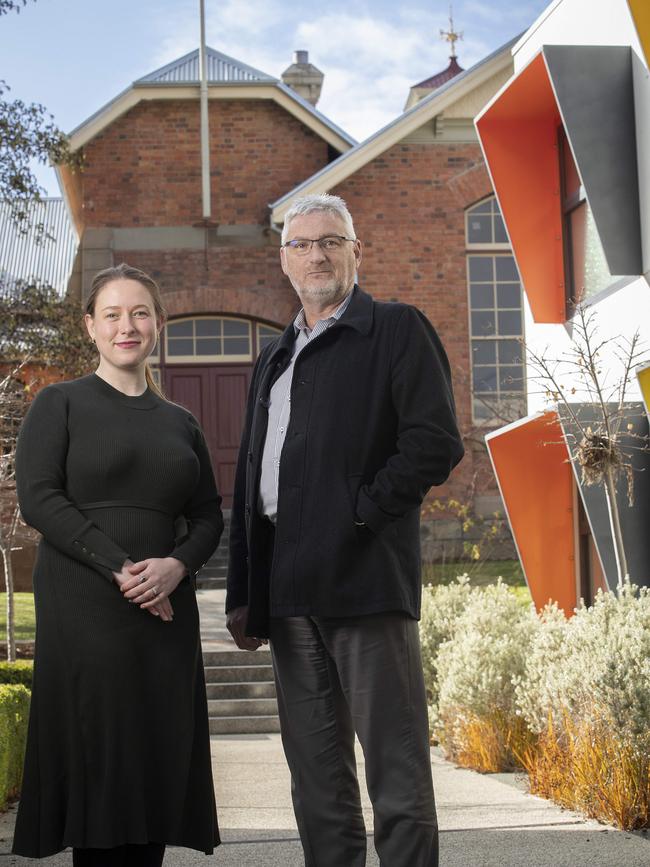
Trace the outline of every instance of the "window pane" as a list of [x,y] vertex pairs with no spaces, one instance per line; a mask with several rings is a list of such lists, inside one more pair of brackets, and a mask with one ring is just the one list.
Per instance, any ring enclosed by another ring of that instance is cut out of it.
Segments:
[[200,319],[196,320],[196,336],[217,337],[221,335],[221,319],[210,318],[208,319]]
[[249,355],[251,351],[249,338],[234,338],[224,339],[224,355]]
[[467,237],[468,243],[484,243],[488,244],[492,243],[492,217],[489,215],[475,215],[473,214],[468,217],[467,226]]
[[184,337],[193,335],[193,320],[187,320],[180,322],[169,322],[166,328],[168,336],[172,337]]
[[471,282],[489,282],[493,281],[493,257],[489,256],[469,256],[469,276]]
[[520,288],[519,283],[497,284],[497,306],[500,308],[520,308],[521,303],[520,294]]
[[477,284],[470,287],[471,306],[472,310],[479,309],[494,309],[494,289],[492,284]]
[[197,356],[208,355],[213,356],[222,354],[222,343],[221,338],[206,337],[196,339],[196,352]]
[[475,420],[488,420],[492,418],[494,414],[494,412],[490,405],[490,399],[494,400],[493,395],[486,395],[484,396],[487,402],[487,404],[482,401],[480,395],[476,395],[473,401],[473,412]]
[[250,333],[250,326],[248,322],[233,320],[223,320],[223,332],[225,336],[242,337],[247,337]]
[[508,243],[508,238],[503,219],[500,215],[494,217],[494,243]]
[[495,198],[488,198],[488,199],[476,205],[470,209],[469,214],[472,216],[476,214],[491,214],[493,211],[493,205],[495,202]]
[[472,312],[471,316],[472,336],[489,336],[495,333],[495,327],[494,314],[485,312]]
[[496,341],[492,340],[472,340],[472,364],[496,364]]
[[500,389],[511,391],[523,391],[524,386],[523,369],[521,365],[512,365],[508,366],[499,366],[499,381]]
[[498,340],[499,361],[500,365],[507,364],[521,363],[523,356],[523,347],[518,341],[514,340]]
[[521,326],[521,315],[519,311],[497,311],[498,323],[498,328],[499,334],[506,335],[519,335],[522,333]]
[[180,338],[182,339],[168,339],[168,348],[167,352],[169,356],[173,356],[186,355],[190,356],[194,355],[194,341],[191,339]]
[[515,282],[519,283],[519,276],[514,257],[510,256],[495,256],[496,278],[498,282]]
[[496,367],[487,367],[475,366],[473,372],[474,389],[478,392],[492,392],[497,390],[497,371]]

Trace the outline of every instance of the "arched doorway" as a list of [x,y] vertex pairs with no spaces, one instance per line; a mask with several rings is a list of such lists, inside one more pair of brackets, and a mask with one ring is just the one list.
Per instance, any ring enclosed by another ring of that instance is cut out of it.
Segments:
[[185,406],[200,422],[205,434],[224,508],[231,508],[236,464],[248,391],[255,359],[263,347],[281,333],[279,329],[266,324],[229,316],[199,316],[174,319],[167,324],[151,363],[167,397],[174,402]]

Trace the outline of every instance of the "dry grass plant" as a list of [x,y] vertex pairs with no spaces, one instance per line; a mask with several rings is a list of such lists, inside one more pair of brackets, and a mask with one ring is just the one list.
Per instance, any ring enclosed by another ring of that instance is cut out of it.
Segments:
[[631,744],[618,736],[617,727],[603,716],[575,721],[565,712],[558,724],[550,714],[546,729],[531,743],[518,753],[518,758],[528,774],[531,793],[554,801],[564,807],[581,811],[590,817],[625,830],[636,830],[650,827],[650,735],[644,749]]
[[459,765],[484,773],[493,773],[503,771],[510,771],[522,768],[520,757],[532,751],[536,738],[528,729],[522,717],[508,715],[499,709],[486,716],[466,715],[456,716],[452,723],[450,719],[443,725],[442,743],[449,758]]

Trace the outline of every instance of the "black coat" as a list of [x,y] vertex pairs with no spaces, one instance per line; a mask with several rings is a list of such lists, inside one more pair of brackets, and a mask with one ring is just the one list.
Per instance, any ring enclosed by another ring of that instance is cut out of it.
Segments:
[[230,533],[230,554],[226,610],[249,604],[247,634],[266,638],[269,616],[351,616],[398,610],[419,618],[421,593],[419,516],[421,504],[430,486],[442,484],[464,453],[457,425],[447,356],[431,324],[416,308],[400,303],[381,303],[356,287],[351,302],[340,319],[303,349],[295,364],[291,392],[291,415],[281,458],[277,520],[271,569],[264,541],[267,536],[258,508],[259,478],[267,425],[270,387],[290,362],[295,333],[293,324],[261,353],[253,374],[237,470]]

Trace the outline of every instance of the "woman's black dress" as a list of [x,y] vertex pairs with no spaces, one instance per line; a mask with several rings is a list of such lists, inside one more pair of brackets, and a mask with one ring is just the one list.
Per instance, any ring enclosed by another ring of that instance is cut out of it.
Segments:
[[192,578],[185,577],[171,596],[175,619],[167,623],[125,600],[111,576],[125,561],[174,555],[194,574],[215,550],[223,527],[216,487],[204,438],[195,419],[184,409],[159,398],[149,390],[139,397],[127,397],[94,374],[77,380],[48,386],[35,397],[19,436],[16,467],[19,500],[24,519],[42,533],[34,574],[36,617],[36,652],[26,760],[13,851],[23,856],[46,857],[68,846],[107,848],[129,843],[159,842],[211,853],[219,841],[211,767],[206,698],[196,598]]

